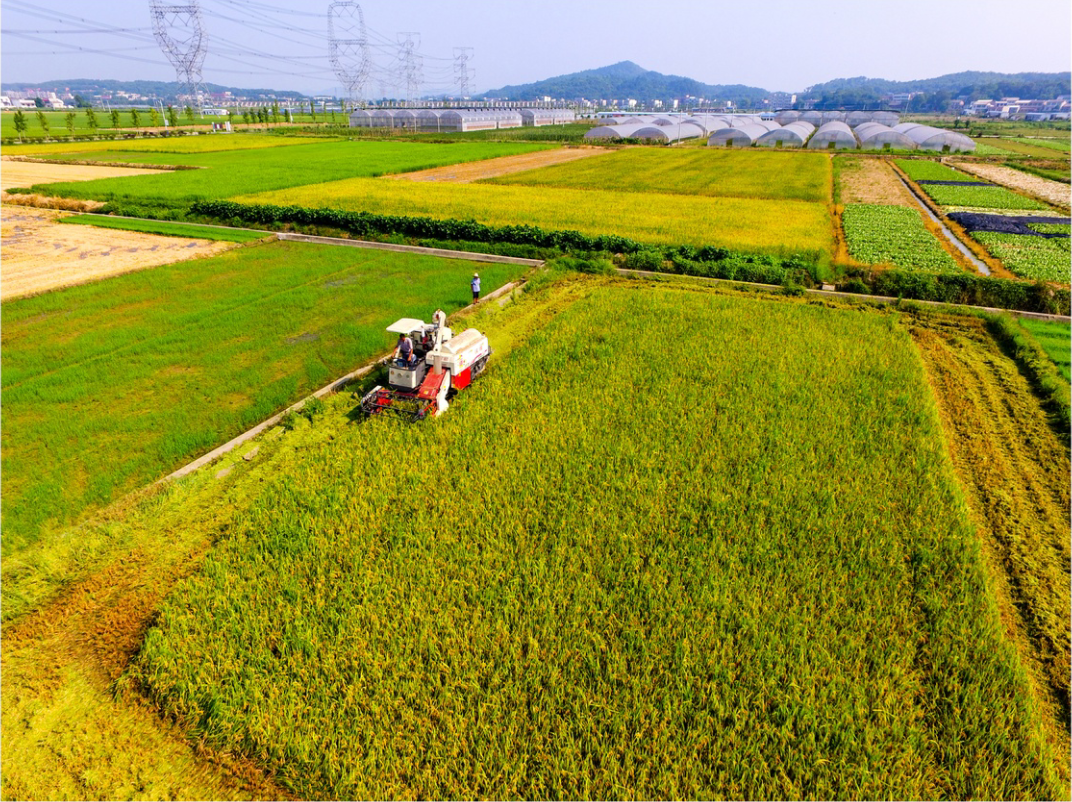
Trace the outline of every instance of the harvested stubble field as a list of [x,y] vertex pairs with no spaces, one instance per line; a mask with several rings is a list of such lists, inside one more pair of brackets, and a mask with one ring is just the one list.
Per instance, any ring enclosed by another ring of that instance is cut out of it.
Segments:
[[1072,204],[1072,187],[1066,184],[1031,175],[1009,167],[979,163],[957,162],[957,168],[977,177],[1032,195],[1056,206],[1068,209]]
[[839,186],[841,203],[849,204],[893,205],[918,209],[919,204],[886,159],[847,157],[838,156],[836,160],[837,179]]
[[550,230],[566,229],[592,235],[615,234],[652,244],[714,246],[759,253],[786,254],[798,253],[829,254],[832,248],[830,215],[826,204],[801,201],[689,196],[649,193],[643,196],[615,191],[519,186],[500,186],[487,183],[461,184],[440,184],[359,178],[233,198],[242,203],[287,205],[445,219],[472,220],[491,225],[531,225]]
[[488,183],[648,193],[830,202],[831,172],[830,160],[825,154],[777,153],[707,149],[674,150],[659,148],[625,148],[600,159],[544,168],[530,172],[492,180]]
[[[196,574],[166,600],[131,675],[202,744],[262,761],[279,783],[301,796],[868,797],[1049,797],[1061,791],[1040,710],[987,587],[986,567],[955,481],[920,358],[895,315],[653,287],[592,286],[536,332],[434,425],[415,429],[380,420],[334,432],[287,458]],[[449,455],[451,492],[422,464],[382,458],[401,451]],[[713,357],[700,361],[666,358],[666,342]]]
[[[121,232],[60,224],[66,213],[4,204],[2,208],[3,281],[0,285],[0,299],[5,301],[189,259],[218,254],[232,247],[233,243],[131,232]],[[5,343],[5,361],[9,358]]]
[[109,178],[160,174],[164,171],[147,168],[132,168],[83,165],[47,164],[42,163],[14,161],[9,158],[3,158],[0,173],[0,189],[23,188],[35,185],[62,182],[90,181]]
[[533,153],[487,159],[479,162],[454,165],[426,170],[398,174],[390,177],[400,180],[441,182],[451,183],[466,183],[535,169],[597,156],[606,155],[609,151],[599,148],[586,147],[584,148],[566,148],[540,151]]
[[[473,263],[387,252],[278,242],[241,248],[214,258],[181,263],[4,304],[2,330],[4,421],[2,432],[4,567],[12,566],[11,555],[40,538],[48,539],[81,514],[161,476],[255,424],[387,348],[392,341],[382,328],[400,317],[421,314],[429,318],[438,305],[448,311],[465,306]],[[515,265],[480,265],[487,288],[498,287],[520,271]],[[91,235],[114,241],[133,234],[64,225],[63,232],[76,237]],[[13,608],[5,595],[5,613]]]

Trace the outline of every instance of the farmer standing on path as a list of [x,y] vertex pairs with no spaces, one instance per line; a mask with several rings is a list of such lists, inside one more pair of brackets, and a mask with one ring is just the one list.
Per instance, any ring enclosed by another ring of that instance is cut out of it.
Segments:
[[478,273],[475,273],[471,281],[471,287],[473,294],[473,300],[475,301],[479,300],[481,287],[480,278]]

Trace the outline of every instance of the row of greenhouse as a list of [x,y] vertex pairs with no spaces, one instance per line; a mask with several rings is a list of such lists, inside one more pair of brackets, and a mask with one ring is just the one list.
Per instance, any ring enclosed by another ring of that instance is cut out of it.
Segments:
[[757,115],[700,115],[691,117],[657,116],[625,118],[610,125],[594,128],[585,135],[586,140],[620,140],[625,139],[667,143],[706,137],[709,147],[762,147],[822,149],[913,150],[919,149],[946,152],[967,152],[975,149],[975,143],[963,134],[913,123],[896,123],[896,116],[888,112],[851,112],[871,119],[842,119],[818,120],[813,116],[806,119],[804,115],[820,113],[790,112],[795,118],[783,117],[784,123]]
[[480,110],[434,109],[359,109],[350,114],[349,125],[355,128],[397,128],[427,132],[459,132],[543,126],[575,122],[576,116],[572,110],[560,109]]

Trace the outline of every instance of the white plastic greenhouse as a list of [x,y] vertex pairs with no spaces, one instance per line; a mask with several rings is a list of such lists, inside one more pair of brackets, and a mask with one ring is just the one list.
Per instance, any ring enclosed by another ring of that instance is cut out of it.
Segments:
[[708,147],[749,147],[758,139],[770,130],[767,126],[751,123],[745,123],[738,127],[729,127],[714,131],[708,138]]
[[668,125],[657,125],[643,126],[631,134],[631,138],[653,141],[672,142],[704,136],[704,131],[702,127],[685,121]]
[[807,145],[808,149],[855,149],[858,143],[852,130],[845,122],[833,121],[820,126],[813,135]]
[[895,126],[893,130],[903,134],[916,143],[918,149],[945,152],[967,152],[974,151],[976,147],[975,142],[965,135],[950,131],[913,123],[903,123]]
[[648,126],[643,123],[632,123],[630,124],[619,124],[595,127],[589,130],[584,137],[585,140],[618,140],[632,137],[635,132]]
[[802,120],[798,120],[787,125],[770,130],[755,141],[756,146],[769,147],[782,147],[793,148],[802,147],[815,130],[815,126]]
[[776,122],[783,126],[800,119],[801,112],[796,110],[784,110],[777,113],[774,118]]
[[872,150],[887,150],[891,149],[904,150],[916,150],[916,143],[905,135],[879,122],[865,122],[854,128],[854,132],[859,140],[861,149]]

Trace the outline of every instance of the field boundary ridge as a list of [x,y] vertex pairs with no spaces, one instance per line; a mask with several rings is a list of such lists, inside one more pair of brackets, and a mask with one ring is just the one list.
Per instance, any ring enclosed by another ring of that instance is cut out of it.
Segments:
[[353,247],[434,256],[472,261],[536,267],[542,266],[544,262],[540,260],[463,251],[384,243],[368,241],[280,232],[276,235],[280,240]]
[[[901,298],[823,289],[801,288],[805,294],[838,298],[862,302],[869,302],[882,305],[890,305],[902,301],[955,310],[959,308],[992,314],[1010,314],[1026,318],[1072,324],[1072,316],[1060,315],[992,307],[987,307],[928,300]],[[719,284],[744,286],[771,291],[784,291],[782,286],[734,280],[637,270],[626,268],[614,268],[618,274],[627,277],[670,279],[677,278]]]

